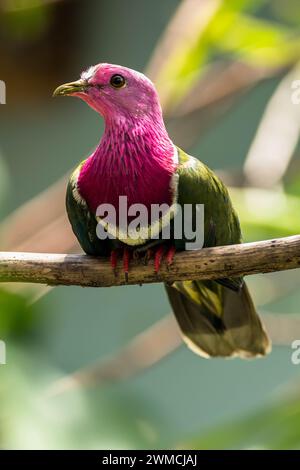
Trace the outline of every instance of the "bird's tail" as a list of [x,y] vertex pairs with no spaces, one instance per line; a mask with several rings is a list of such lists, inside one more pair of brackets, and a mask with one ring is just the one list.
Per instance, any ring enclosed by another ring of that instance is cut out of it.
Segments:
[[233,357],[237,356],[247,358],[263,356],[271,350],[271,344],[260,319],[257,314],[245,282],[237,292],[214,281],[185,281],[175,283],[171,286],[165,285],[170,302],[183,335],[183,339],[192,350],[203,357]]

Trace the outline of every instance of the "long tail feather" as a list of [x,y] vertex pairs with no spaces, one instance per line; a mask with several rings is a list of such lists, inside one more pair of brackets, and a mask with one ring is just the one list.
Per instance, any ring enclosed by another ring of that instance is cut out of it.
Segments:
[[165,286],[167,291],[170,302],[183,335],[183,339],[192,350],[203,357],[232,357],[237,356],[245,358],[262,356],[268,353],[271,348],[270,341],[265,331],[262,323],[256,312],[245,282],[238,292],[232,290],[213,281],[186,281],[175,283],[171,286]]

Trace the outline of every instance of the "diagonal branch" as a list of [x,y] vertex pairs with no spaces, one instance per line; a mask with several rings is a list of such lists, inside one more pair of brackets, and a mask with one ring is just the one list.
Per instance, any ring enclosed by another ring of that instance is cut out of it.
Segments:
[[215,279],[300,268],[300,235],[289,237],[243,244],[210,248],[194,251],[187,251],[177,254],[171,266],[167,266],[163,263],[159,273],[155,273],[153,262],[149,262],[147,266],[139,262],[132,262],[128,281],[127,283],[121,266],[119,266],[114,275],[108,258],[97,258],[85,255],[71,255],[7,252],[0,253],[0,282],[24,282],[54,285],[78,285],[88,287],[104,287],[128,284],[136,284],[160,282],[171,283],[178,280],[205,279]]

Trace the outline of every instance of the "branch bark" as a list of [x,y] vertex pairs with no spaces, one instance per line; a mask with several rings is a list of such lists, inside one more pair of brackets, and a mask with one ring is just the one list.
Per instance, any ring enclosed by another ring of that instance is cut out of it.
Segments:
[[155,273],[152,260],[146,267],[143,263],[133,260],[130,266],[129,279],[127,283],[121,265],[117,267],[116,274],[112,272],[109,260],[105,258],[97,258],[85,255],[72,255],[8,252],[0,252],[0,282],[22,282],[55,285],[76,285],[86,287],[104,287],[128,284],[137,284],[161,282],[173,282],[177,280],[206,279],[214,279],[300,268],[300,235],[239,245],[231,245],[178,253],[175,257],[172,265],[168,267],[163,262],[159,274]]

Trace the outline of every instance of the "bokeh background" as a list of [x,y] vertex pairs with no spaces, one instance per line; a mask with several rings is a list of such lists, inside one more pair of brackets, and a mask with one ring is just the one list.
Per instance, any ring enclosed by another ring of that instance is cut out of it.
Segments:
[[[0,250],[66,253],[80,251],[66,219],[64,207],[65,182],[73,167],[91,152],[101,137],[103,121],[78,99],[51,99],[52,90],[59,84],[78,78],[81,71],[90,65],[101,62],[119,63],[147,73],[156,84],[161,98],[168,130],[176,143],[212,167],[228,185],[241,220],[245,241],[258,240],[300,233],[300,163],[299,152],[300,104],[292,104],[293,81],[300,80],[300,6],[298,0],[137,0],[2,0],[0,4],[0,79],[5,81],[7,89],[6,104],[0,106]],[[154,285],[96,289],[18,285],[2,285],[0,292],[0,338],[7,343],[7,365],[0,365],[0,448],[42,449],[233,448],[300,448],[300,415],[299,382],[300,366],[292,363],[292,341],[300,338],[300,283],[299,270],[248,277],[248,283],[274,343],[272,355],[260,360],[203,360],[182,345],[162,285]]]

